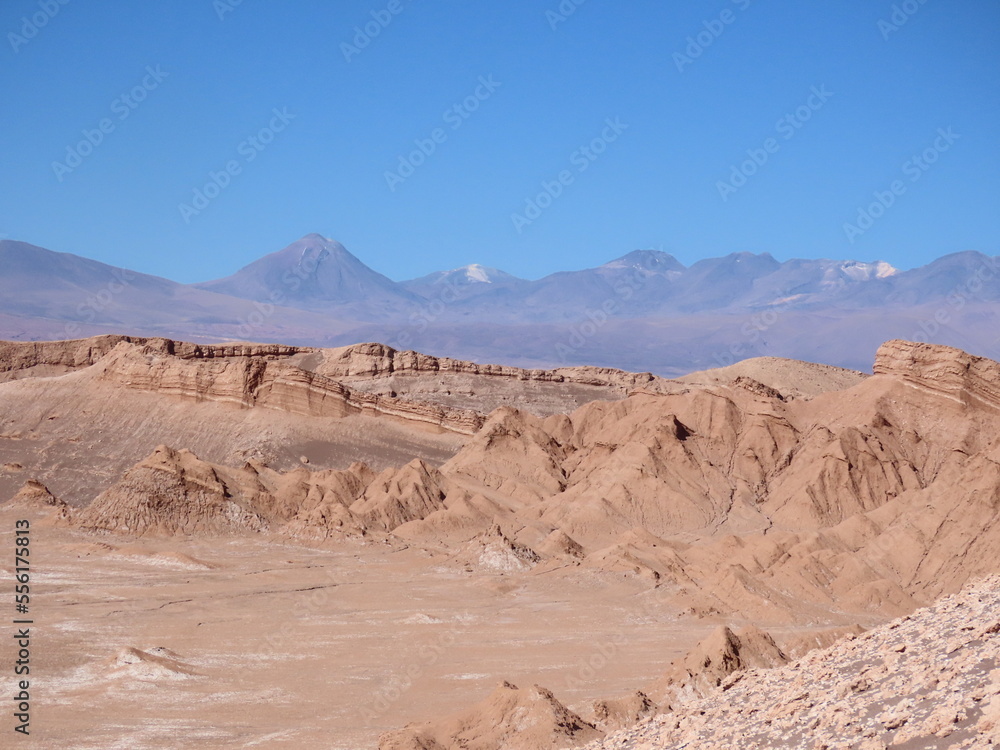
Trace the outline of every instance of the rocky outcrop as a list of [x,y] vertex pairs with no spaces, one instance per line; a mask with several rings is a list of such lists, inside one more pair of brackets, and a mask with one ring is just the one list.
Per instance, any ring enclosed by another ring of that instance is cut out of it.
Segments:
[[276,344],[230,343],[220,344],[199,344],[162,338],[153,338],[142,341],[142,343],[165,354],[185,360],[208,359],[251,358],[277,360],[314,352],[319,350],[306,347],[298,347]]
[[515,542],[503,532],[499,524],[493,524],[489,529],[471,540],[460,549],[458,557],[465,560],[468,564],[486,572],[505,573],[523,572],[529,570],[537,564],[541,558],[535,551],[525,545]]
[[262,530],[268,527],[268,520],[251,505],[255,495],[240,489],[236,482],[227,482],[212,465],[202,461],[188,451],[178,451],[161,445],[152,455],[128,471],[117,483],[97,497],[90,506],[80,513],[77,521],[84,529],[136,535],[157,534],[231,533]]
[[382,735],[379,742],[379,750],[450,750],[457,747],[466,750],[554,750],[583,743],[601,737],[603,733],[559,702],[551,692],[538,686],[523,689],[504,681],[490,696],[468,709],[438,722],[416,725]]
[[[440,358],[372,343],[332,349],[244,343],[198,344],[167,339],[123,336],[100,336],[76,341],[46,342],[0,342],[0,382],[30,375],[56,375],[100,364],[104,380],[136,389],[184,397],[282,409],[301,415],[338,417],[356,413],[380,414],[464,434],[473,434],[485,420],[478,404],[464,404],[473,408],[440,405],[427,398],[416,400],[398,396],[389,388],[383,393],[373,392],[372,380],[400,375],[476,376],[488,392],[489,382],[499,380],[592,387],[585,398],[620,398],[635,388],[670,390],[670,382],[646,373],[637,374],[604,368],[562,368],[558,370],[533,370]],[[350,385],[351,379],[359,380],[357,388]]]
[[333,535],[362,536],[373,532],[385,534],[404,524],[425,518],[444,507],[445,489],[452,489],[447,479],[436,469],[418,458],[400,469],[388,469],[377,475],[365,465],[357,462],[345,470],[310,471],[305,466],[284,474],[252,461],[238,470],[205,462],[189,451],[159,446],[154,453],[125,473],[123,477],[76,516],[76,522],[85,529],[134,535],[224,534],[269,531],[296,538],[325,539]]
[[989,750],[1000,741],[1000,670],[996,661],[1000,646],[1000,578],[992,577],[938,601],[932,606],[821,651],[814,651],[788,667],[738,672],[725,679],[714,693],[675,703],[672,712],[587,746],[587,750],[666,750],[696,747],[706,750],[728,750],[735,747],[830,747],[876,750],[907,747]]
[[712,633],[685,656],[671,664],[667,671],[647,693],[664,708],[668,708],[680,699],[706,695],[712,692],[728,677],[734,673],[750,669],[761,669],[782,666],[790,661],[769,634],[754,626],[747,626],[735,632],[724,625]]
[[296,538],[327,538],[332,534],[361,535],[365,530],[364,523],[349,511],[350,505],[360,498],[377,475],[366,464],[356,462],[345,470],[311,471],[303,466],[285,475],[262,467],[252,467],[261,474],[262,481],[272,492],[271,506],[275,517],[286,522],[281,532]]
[[892,340],[882,345],[877,352],[874,368],[875,374],[895,377],[917,388],[965,403],[979,402],[1000,409],[1000,363],[984,358],[975,356],[951,347],[898,340]]
[[444,507],[447,482],[438,470],[418,458],[399,469],[387,469],[373,479],[361,497],[350,506],[351,513],[369,527],[389,531],[409,522],[423,519]]
[[0,383],[42,371],[43,374],[59,374],[91,366],[122,342],[144,343],[146,339],[133,337],[107,335],[78,340],[38,342],[0,341]]
[[0,381],[14,377],[17,372],[43,366],[59,367],[66,371],[91,366],[123,342],[146,347],[162,354],[184,360],[264,359],[271,360],[294,360],[305,369],[334,380],[388,377],[392,375],[459,374],[479,376],[483,378],[599,386],[621,394],[638,388],[672,390],[671,381],[646,373],[632,373],[611,368],[589,367],[572,367],[547,370],[478,363],[428,355],[413,351],[400,351],[383,344],[367,343],[332,349],[249,343],[198,344],[159,337],[143,337],[106,335],[77,340],[45,342],[22,342],[0,341]]
[[56,497],[44,484],[33,479],[29,479],[22,487],[3,507],[35,511],[42,511],[48,515],[49,520],[59,523],[71,520],[72,510],[64,501]]
[[70,371],[92,366],[122,343],[148,348],[184,360],[196,359],[254,358],[277,359],[321,351],[309,348],[270,344],[231,343],[227,344],[198,344],[157,337],[142,337],[122,335],[104,335],[75,340],[35,342],[0,341],[0,381],[13,378],[18,371],[47,366]]
[[733,386],[741,388],[766,398],[775,399],[783,401],[786,400],[785,396],[778,390],[747,376],[741,376],[735,378],[733,382]]
[[[209,356],[177,357],[159,347],[122,343],[99,363],[100,377],[103,381],[142,391],[190,399],[229,403],[246,408],[260,407],[271,408],[302,416],[339,417],[364,413],[390,416],[411,422],[425,424],[463,434],[473,434],[486,418],[474,412],[440,407],[433,404],[412,402],[355,391],[334,379],[276,360],[282,354],[243,356],[236,347],[232,356],[216,350]],[[202,348],[190,344],[192,350]]]
[[64,502],[56,498],[44,484],[33,479],[29,479],[22,487],[8,502],[12,505],[21,504],[39,507],[45,507],[64,508],[68,507]]
[[565,474],[560,464],[566,459],[566,451],[560,443],[545,431],[542,421],[527,413],[512,408],[502,408],[493,413],[480,430],[461,452],[443,466],[443,472],[472,479],[507,495],[520,499],[539,499],[562,491],[565,487]]
[[607,733],[633,726],[643,720],[651,717],[659,713],[659,708],[647,694],[637,690],[625,696],[617,698],[596,701],[591,704],[588,717],[596,727]]
[[395,374],[417,374],[436,373],[469,374],[494,378],[505,378],[517,380],[602,386],[627,390],[643,387],[655,388],[657,384],[670,382],[649,373],[632,373],[610,368],[588,367],[557,368],[552,370],[526,369],[501,365],[483,364],[428,355],[413,351],[398,351],[384,344],[367,343],[323,351],[323,363],[317,366],[317,372],[337,379],[362,376],[383,377]]
[[[542,414],[598,399],[620,399],[631,393],[663,394],[684,391],[688,386],[646,373],[632,373],[608,368],[576,367],[542,370],[476,363],[397,350],[382,344],[368,343],[333,349],[246,343],[198,344],[156,337],[100,336],[88,339],[56,342],[0,342],[0,382],[28,376],[58,375],[100,364],[103,379],[143,391],[250,406],[275,408],[301,415],[338,417],[361,413],[384,415],[465,435],[474,434],[484,422],[486,412],[515,398],[509,392],[512,383],[527,383],[538,389],[533,404]],[[768,386],[738,378],[739,384],[765,395],[778,393]],[[452,396],[452,387],[469,397]],[[396,393],[397,384],[402,384],[402,396]]]

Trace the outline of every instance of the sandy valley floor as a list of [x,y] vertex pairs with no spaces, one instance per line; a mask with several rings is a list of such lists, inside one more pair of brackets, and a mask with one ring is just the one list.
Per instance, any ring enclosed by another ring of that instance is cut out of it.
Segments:
[[[382,545],[313,549],[259,537],[157,541],[132,544],[119,537],[100,538],[35,522],[33,529],[32,733],[29,747],[86,749],[206,747],[375,748],[378,733],[416,719],[447,712],[488,694],[500,680],[545,684],[569,704],[626,691],[659,675],[664,666],[711,630],[715,623],[678,615],[645,583],[602,574],[472,575],[445,558],[412,549],[395,552]],[[0,544],[10,550],[15,519],[33,512],[0,510]],[[3,664],[11,663],[10,639],[4,639]],[[12,564],[4,559],[3,576],[10,578]],[[138,658],[127,649],[138,649],[153,657]]]

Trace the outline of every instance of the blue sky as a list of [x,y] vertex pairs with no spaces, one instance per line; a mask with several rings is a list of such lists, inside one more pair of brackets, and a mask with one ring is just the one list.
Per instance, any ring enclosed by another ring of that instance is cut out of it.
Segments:
[[0,235],[187,282],[219,277],[312,231],[338,239],[370,266],[398,280],[478,261],[532,279],[557,270],[592,267],[637,248],[665,249],[685,263],[738,251],[769,252],[778,257],[882,258],[905,269],[961,249],[1000,254],[1000,5],[991,0],[862,1],[816,3],[715,0],[691,3],[516,0],[490,4],[451,1],[185,0],[146,3],[7,0],[0,7]]

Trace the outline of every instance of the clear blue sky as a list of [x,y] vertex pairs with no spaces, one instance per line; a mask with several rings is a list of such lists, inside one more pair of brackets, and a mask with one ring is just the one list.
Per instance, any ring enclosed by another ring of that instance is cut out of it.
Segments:
[[[499,3],[402,0],[388,25],[357,54],[343,48],[390,0],[218,0],[146,2],[5,0],[0,7],[0,235],[184,281],[217,278],[312,231],[336,238],[372,267],[398,280],[478,261],[531,279],[556,270],[590,267],[637,248],[659,248],[686,262],[745,250],[789,257],[881,258],[906,268],[961,249],[1000,255],[1000,5],[993,0],[912,0],[896,4],[915,10],[895,32],[878,22],[892,19],[893,1],[858,0],[819,3],[717,0],[689,2],[587,0],[560,22],[558,0],[509,0]],[[186,222],[179,207],[232,160],[240,170],[217,196]],[[565,171],[569,183],[533,223],[516,227],[511,215]],[[903,189],[870,228],[849,238],[844,226],[897,180]],[[434,152],[392,191],[385,174],[440,127]],[[719,190],[750,149],[768,160],[734,192]],[[68,151],[106,118],[103,141],[70,170]],[[483,98],[465,120],[444,113],[478,91]],[[702,31],[712,42],[688,63],[678,57]],[[811,102],[808,121],[793,129],[778,120]],[[604,151],[592,161],[577,149],[604,136]],[[259,148],[245,140],[274,124],[273,140]],[[23,18],[46,21],[30,39]],[[934,164],[907,163],[929,148]],[[617,135],[604,124],[610,118],[628,126]],[[141,102],[120,99],[138,85]],[[960,138],[943,140],[937,130],[950,128]],[[477,81],[491,77],[499,86],[491,92]],[[275,119],[275,108],[295,119]]]

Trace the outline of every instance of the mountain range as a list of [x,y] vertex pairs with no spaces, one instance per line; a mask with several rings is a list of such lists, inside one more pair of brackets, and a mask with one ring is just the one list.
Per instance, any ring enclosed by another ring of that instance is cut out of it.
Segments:
[[866,370],[877,347],[886,340],[900,337],[956,346],[988,357],[1000,354],[1000,259],[971,251],[947,255],[923,267],[901,271],[884,262],[797,259],[780,262],[768,254],[737,253],[684,265],[666,252],[639,249],[595,268],[557,273],[532,281],[477,264],[398,282],[370,268],[338,242],[311,234],[220,279],[187,285],[16,241],[0,240],[0,338],[19,340],[65,339],[107,333],[173,337],[205,342],[237,340],[319,346],[335,346],[379,340],[399,349],[419,349],[443,356],[531,367],[588,364],[675,375],[766,354]]

